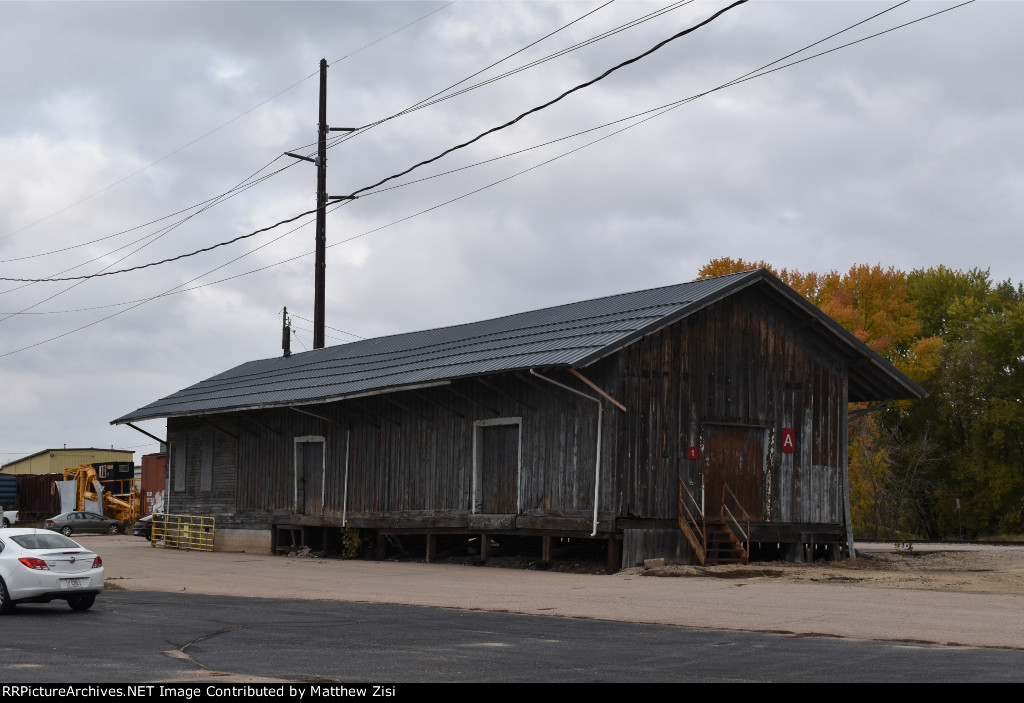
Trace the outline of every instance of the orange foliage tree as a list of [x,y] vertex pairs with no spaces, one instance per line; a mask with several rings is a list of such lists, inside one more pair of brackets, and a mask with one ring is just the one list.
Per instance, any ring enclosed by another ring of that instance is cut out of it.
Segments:
[[[916,300],[912,297],[906,272],[877,265],[857,264],[841,275],[835,269],[822,274],[777,267],[763,260],[753,261],[724,257],[711,260],[699,270],[698,278],[707,278],[763,268],[768,270],[832,318],[871,349],[888,359],[916,382],[921,383],[935,372],[941,358],[942,342],[938,337],[919,337],[923,327],[916,317]],[[919,479],[920,472],[898,475],[893,461],[904,441],[897,442],[898,431],[880,426],[874,415],[867,415],[850,424],[850,452],[851,510],[858,533],[874,536],[894,533],[899,523],[899,516],[907,507],[906,497],[914,487],[911,483]],[[851,412],[863,409],[866,405],[851,406]]]

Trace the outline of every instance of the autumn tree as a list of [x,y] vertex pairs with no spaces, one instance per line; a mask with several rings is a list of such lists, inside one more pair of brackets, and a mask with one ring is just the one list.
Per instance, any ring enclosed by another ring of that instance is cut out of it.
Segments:
[[778,268],[767,262],[727,258],[714,259],[699,270],[700,279],[765,267],[875,351],[889,360],[928,392],[926,400],[891,403],[881,412],[856,416],[864,407],[851,407],[850,453],[851,506],[858,535],[887,536],[909,531],[936,537],[956,534],[959,528],[958,499],[965,531],[970,535],[1024,530],[1024,286],[1006,281],[994,285],[987,270],[958,271],[941,266],[905,272],[879,265],[855,265],[843,275],[833,270],[823,274]]
[[743,259],[733,259],[728,256],[712,260],[698,271],[698,280],[762,268],[767,270],[802,295],[811,302],[820,307],[824,291],[839,278],[837,273],[833,271],[826,274],[808,273],[803,273],[795,269],[777,268],[765,261],[750,262]]

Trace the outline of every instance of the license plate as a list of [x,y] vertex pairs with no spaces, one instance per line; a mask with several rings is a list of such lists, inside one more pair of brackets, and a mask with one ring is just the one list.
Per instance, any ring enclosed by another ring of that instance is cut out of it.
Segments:
[[77,578],[65,579],[66,588],[81,588],[83,585],[83,580]]

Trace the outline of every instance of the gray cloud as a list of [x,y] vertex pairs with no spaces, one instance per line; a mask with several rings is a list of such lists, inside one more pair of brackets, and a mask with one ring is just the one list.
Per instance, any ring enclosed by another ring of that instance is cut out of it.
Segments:
[[[1024,100],[1017,72],[1024,52],[1015,34],[1024,19],[1021,2],[980,2],[890,34],[702,98],[648,123],[470,197],[330,249],[327,324],[365,337],[457,323],[595,296],[688,280],[711,257],[730,255],[820,272],[869,261],[908,269],[936,265],[991,268],[994,278],[1021,280],[1022,148],[1018,135]],[[104,237],[224,192],[277,156],[315,140],[317,87],[312,75],[321,56],[335,62],[329,72],[329,123],[356,126],[400,111],[596,7],[599,3],[459,2],[367,48],[354,52],[442,4],[422,2],[2,3],[0,33],[0,259],[11,260]],[[0,413],[0,462],[60,444],[153,448],[141,434],[107,425],[109,419],[241,362],[279,354],[281,307],[311,319],[312,228],[306,226],[270,245],[286,228],[178,263],[84,283],[42,303],[69,284],[0,285],[0,312],[33,311],[0,322],[0,355],[90,325],[89,328],[0,359],[5,402]],[[528,147],[709,89],[889,6],[871,2],[768,2],[746,4],[691,36],[553,107],[415,174],[421,177]],[[645,49],[725,4],[701,1],[549,63],[381,125],[329,152],[331,193],[359,188],[485,130]],[[132,239],[157,236],[159,224],[50,256],[0,263],[0,276],[42,276],[130,266],[206,246],[313,208],[313,166],[302,163],[166,233],[120,263]],[[328,217],[331,244],[422,211],[561,154],[608,130],[357,201]],[[516,67],[662,6],[643,1],[610,5],[481,77]],[[852,39],[952,5],[916,1],[848,34]],[[141,299],[231,276],[230,281],[160,298],[101,322],[125,306],[63,312]],[[140,173],[58,214],[52,214],[141,169]],[[171,152],[234,120],[176,154]],[[329,343],[346,338],[328,329]]]

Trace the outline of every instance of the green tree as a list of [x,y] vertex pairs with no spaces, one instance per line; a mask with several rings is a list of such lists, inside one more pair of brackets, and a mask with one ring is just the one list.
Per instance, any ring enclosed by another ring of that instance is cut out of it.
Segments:
[[927,487],[918,500],[925,507],[922,528],[934,537],[958,533],[961,516],[955,507],[960,500],[963,528],[969,536],[1021,530],[1024,501],[1024,294],[1008,282],[992,286],[986,273],[975,269],[965,273],[941,268],[916,271],[909,276],[911,295],[917,297],[923,330],[941,333],[944,340],[937,369],[923,384],[930,398],[900,409],[911,432],[933,427],[941,458],[931,470]]
[[958,499],[961,506],[963,529],[969,535],[1024,531],[1024,284],[992,283],[989,271],[975,268],[964,272],[941,266],[911,271],[908,275],[891,267],[856,265],[844,274],[804,272],[729,257],[712,260],[699,271],[701,278],[766,267],[923,387],[930,394],[926,400],[892,403],[883,412],[862,416],[850,424],[851,507],[858,534],[885,537],[908,531],[936,537],[954,535],[959,531]]

